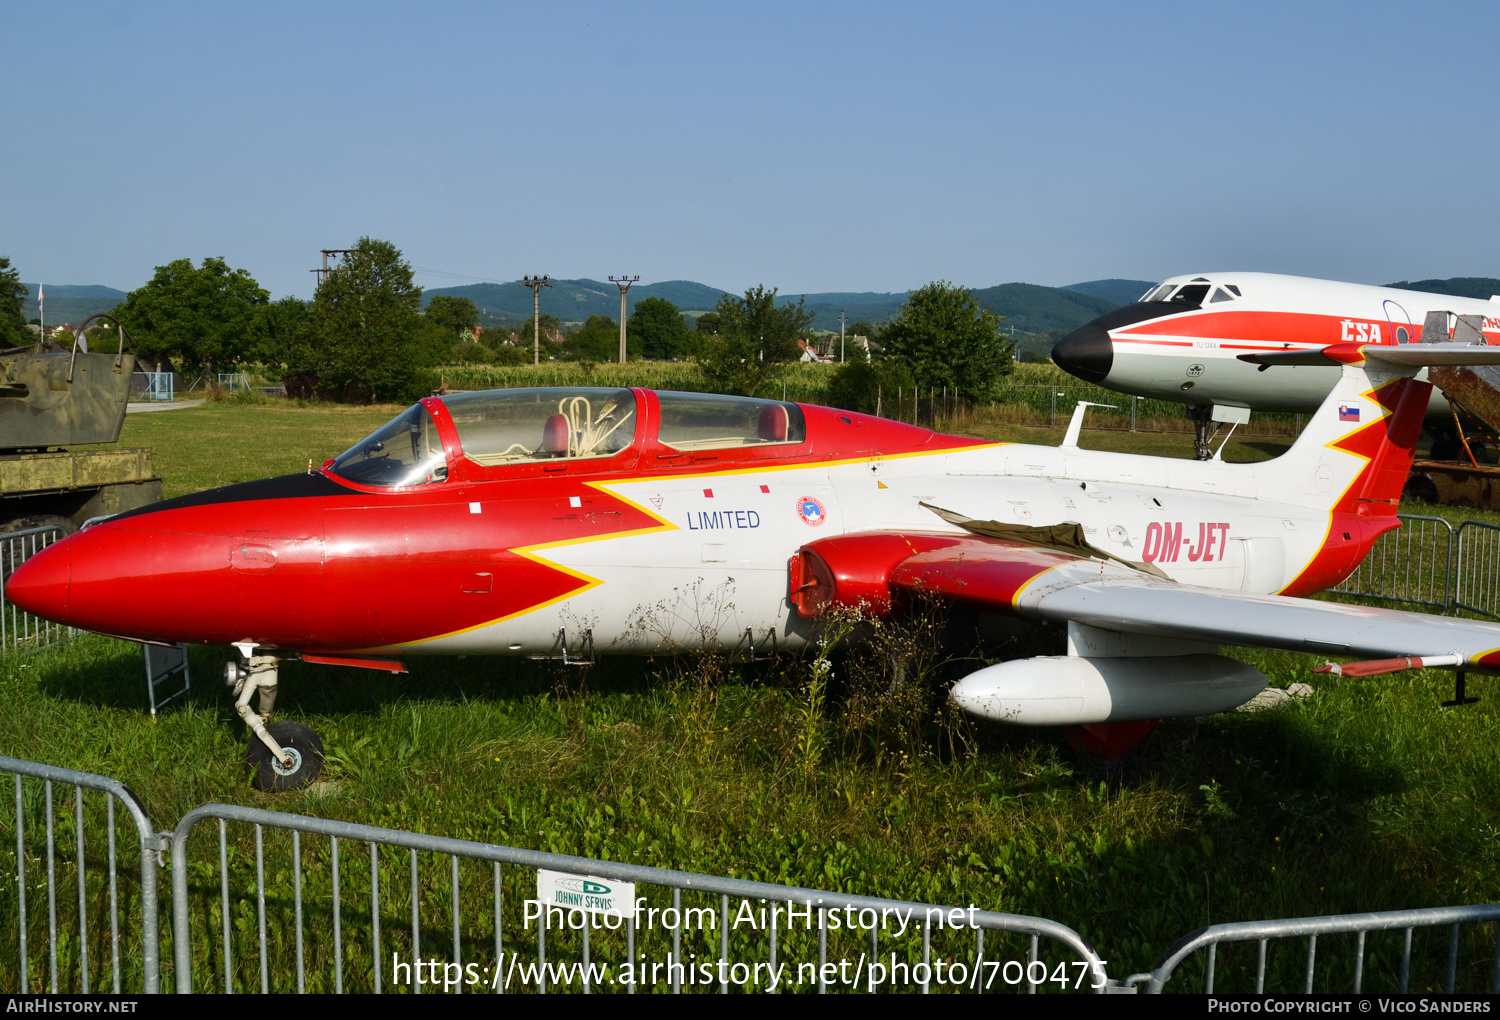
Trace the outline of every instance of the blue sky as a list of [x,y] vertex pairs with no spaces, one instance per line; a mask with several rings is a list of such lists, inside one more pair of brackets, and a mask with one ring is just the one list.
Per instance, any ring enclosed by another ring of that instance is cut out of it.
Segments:
[[[644,280],[691,279],[736,291],[761,282],[788,292],[904,289],[939,277],[975,287],[1017,280],[1055,285],[1111,276],[1149,279],[1211,269],[1275,271],[1367,282],[1456,275],[1498,275],[1494,41],[1500,6],[1473,4],[570,4],[184,4],[10,3],[0,70],[0,248],[29,280],[136,287],[169,259],[217,255],[249,271],[274,294],[310,295],[318,248],[348,246],[363,234],[394,241],[414,265],[503,281],[534,271],[564,278],[638,273]],[[464,282],[419,273],[427,287]]]

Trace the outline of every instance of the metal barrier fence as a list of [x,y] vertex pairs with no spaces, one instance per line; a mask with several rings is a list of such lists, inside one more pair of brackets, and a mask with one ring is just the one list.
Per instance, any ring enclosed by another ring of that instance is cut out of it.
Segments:
[[[1127,983],[1145,983],[1147,992],[1160,993],[1175,971],[1191,955],[1206,947],[1203,993],[1216,992],[1216,979],[1223,968],[1217,954],[1221,944],[1256,942],[1253,993],[1262,994],[1265,990],[1268,962],[1268,943],[1270,939],[1307,938],[1307,946],[1302,962],[1302,994],[1314,993],[1319,936],[1354,934],[1354,954],[1348,977],[1353,994],[1364,993],[1365,963],[1368,950],[1367,937],[1371,932],[1402,932],[1398,992],[1407,993],[1410,985],[1414,930],[1446,928],[1448,944],[1447,964],[1442,986],[1446,994],[1455,992],[1459,972],[1460,926],[1500,921],[1500,903],[1462,907],[1437,908],[1213,925],[1187,935],[1168,950],[1151,974],[1131,975]],[[1493,994],[1500,991],[1500,939],[1488,967],[1488,991]],[[1234,968],[1235,976],[1250,977],[1248,966]]]
[[1475,521],[1466,521],[1458,529],[1457,550],[1457,575],[1454,587],[1453,607],[1491,616],[1500,616],[1500,527]]
[[[445,991],[509,991],[516,973],[526,985],[671,991],[851,987],[848,967],[827,962],[831,940],[842,945],[841,960],[861,959],[851,984],[859,990],[939,988],[978,991],[1024,985],[1031,993],[1061,977],[1061,985],[1102,992],[1109,985],[1104,962],[1076,931],[1049,919],[856,895],[625,864],[220,804],[192,809],[172,834],[174,973],[178,992],[192,992],[195,968],[221,975],[225,992],[258,987],[260,991],[291,991],[272,985],[273,955],[295,990],[382,991],[387,988],[386,953],[391,953],[389,984],[443,986]],[[528,880],[538,868],[583,878],[608,893],[613,882],[627,883],[632,912],[614,914],[614,925],[594,907],[544,911]],[[226,823],[254,826],[254,904],[230,882],[231,860],[236,856]],[[193,865],[189,838],[202,821],[217,819],[217,882],[212,868]],[[233,951],[253,931],[256,968],[247,976]],[[507,934],[535,940],[535,958],[512,951],[506,964]],[[671,891],[670,907],[658,895],[636,897],[634,883]],[[350,841],[368,845],[368,869],[344,848]],[[1043,953],[1041,939],[1078,959],[1069,963]],[[731,959],[731,937],[748,917],[748,935],[733,935],[743,956]],[[353,903],[362,923],[351,933],[343,918]],[[272,848],[269,868],[267,830],[291,836]],[[1003,943],[1019,939],[1022,948],[1005,955]],[[548,962],[561,948],[573,963]],[[303,834],[328,838],[304,848]],[[423,876],[423,855],[437,855]],[[600,945],[615,959],[598,962]]]
[[1454,527],[1442,518],[1418,515],[1397,515],[1402,527],[1383,534],[1351,575],[1331,592],[1434,607],[1447,611],[1453,604],[1453,565],[1456,544]]
[[138,371],[134,375],[132,381],[132,397],[143,402],[172,402],[175,398],[175,374],[171,372]]
[[[7,975],[8,966],[0,963],[0,980],[24,994],[33,989],[31,946],[46,936],[45,988],[52,993],[101,991],[105,955],[109,961],[109,990],[120,993],[125,982],[122,967],[122,942],[129,957],[125,964],[134,972],[138,961],[141,988],[149,994],[159,991],[159,965],[157,884],[158,850],[163,846],[138,800],[122,783],[107,777],[0,756],[0,772],[14,776],[14,838],[4,843],[14,847],[15,900],[0,903],[0,912],[14,912],[18,944],[15,973]],[[122,890],[117,859],[116,803],[122,806],[134,828],[139,849],[139,884]],[[73,787],[72,812],[54,796],[57,784]],[[47,927],[30,907],[39,900],[44,877]],[[77,885],[76,916],[66,902],[68,885]],[[97,798],[85,798],[86,789],[104,793],[102,819]],[[101,916],[92,924],[90,914],[102,915],[107,897],[108,939]],[[96,826],[91,845],[86,824],[91,816]],[[138,905],[139,928],[128,927]],[[63,847],[71,834],[71,856]],[[40,790],[25,779],[41,780]],[[122,937],[122,912],[128,925]]]
[[54,643],[73,633],[72,629],[28,614],[10,602],[4,595],[3,584],[18,567],[37,552],[64,537],[64,530],[57,526],[47,526],[0,534],[0,652],[43,647]]
[[[171,849],[173,982],[180,993],[193,991],[195,972],[231,991],[409,991],[505,992],[523,988],[644,991],[907,990],[1042,990],[1163,992],[1178,970],[1203,949],[1203,992],[1222,992],[1225,978],[1264,994],[1269,979],[1297,980],[1307,995],[1322,981],[1366,992],[1367,971],[1386,973],[1405,994],[1414,980],[1454,993],[1466,979],[1485,977],[1491,993],[1500,992],[1500,947],[1483,929],[1461,927],[1500,922],[1500,904],[1218,924],[1191,933],[1174,943],[1153,971],[1112,982],[1097,952],[1074,930],[1049,919],[787,886],[534,851],[230,805],[204,805],[186,814],[173,833],[157,833],[132,792],[106,777],[0,756],[0,771],[15,779],[15,898],[0,901],[0,914],[14,913],[18,952],[0,954],[0,987],[65,993],[103,990],[107,955],[109,989],[116,993],[137,982],[146,993],[160,991],[157,870]],[[549,906],[535,890],[545,875],[596,894],[626,892],[628,908],[601,915],[598,905]],[[116,802],[129,814],[139,846],[139,884],[131,889],[117,866]],[[189,846],[200,823],[217,821],[217,861],[194,863]],[[1271,955],[1271,939],[1306,938],[1305,953]],[[231,867],[254,865],[254,896],[229,878]],[[1352,954],[1329,958],[1327,937],[1352,936]],[[33,975],[30,946],[47,940],[46,970]],[[85,827],[102,813],[85,791],[103,792],[103,837]],[[253,828],[253,853],[242,852],[250,834],[230,839],[230,824]],[[1483,964],[1461,965],[1464,945],[1485,955]],[[1220,947],[1255,942],[1254,956],[1222,952]],[[74,787],[73,804],[54,796],[57,784]],[[529,944],[524,953],[506,948],[518,936]],[[46,929],[36,909],[45,888]],[[65,902],[76,884],[77,916]],[[348,843],[365,843],[366,852],[349,853]],[[661,890],[637,896],[636,883]],[[422,868],[435,855],[442,866]]]

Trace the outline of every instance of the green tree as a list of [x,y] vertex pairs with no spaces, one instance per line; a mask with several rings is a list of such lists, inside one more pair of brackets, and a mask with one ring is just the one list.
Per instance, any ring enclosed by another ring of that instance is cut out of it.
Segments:
[[[555,317],[547,313],[540,313],[541,352],[543,360],[547,360],[550,354],[555,352],[555,347],[548,347],[556,342],[554,338],[562,336],[562,322]],[[533,335],[534,319],[528,316],[518,331],[517,344],[525,349],[527,362],[530,362],[533,351]]]
[[697,332],[708,335],[714,335],[721,331],[721,319],[717,313],[710,311],[697,317],[695,327]]
[[32,334],[25,328],[26,324],[22,309],[24,301],[30,292],[20,283],[18,270],[13,268],[8,257],[0,256],[0,348],[18,347],[32,341]]
[[923,391],[948,387],[950,393],[972,402],[990,400],[998,383],[1012,368],[1013,343],[999,332],[1001,317],[977,304],[969,290],[940,280],[913,291],[899,312],[880,331],[879,338],[886,358],[903,365]]
[[519,365],[532,363],[533,351],[529,345],[523,346],[521,344],[498,341],[491,347],[492,355],[491,362],[500,365]]
[[435,338],[423,326],[421,311],[421,288],[414,284],[411,267],[393,244],[364,236],[317,288],[310,316],[312,333],[318,343],[317,374],[319,391],[343,400],[373,402],[379,400],[410,401],[436,387],[436,377],[430,370],[452,352],[453,338]]
[[914,380],[904,364],[890,359],[868,361],[862,356],[838,366],[829,383],[826,400],[829,405],[838,408],[895,418],[904,392],[906,408],[911,406]]
[[248,355],[253,344],[257,311],[268,303],[269,295],[245,269],[231,269],[223,259],[209,257],[196,269],[190,259],[179,259],[157,269],[148,284],[130,293],[113,312],[131,333],[144,359],[169,358],[188,372],[215,365],[224,366]]
[[[618,361],[619,339],[619,327],[617,321],[605,315],[594,315],[589,317],[583,327],[568,336],[563,343],[561,357],[565,360],[576,361],[605,362]],[[627,357],[640,357],[640,343],[636,336],[627,335]]]
[[705,379],[711,387],[726,392],[754,395],[775,373],[776,366],[795,360],[801,355],[797,340],[809,338],[813,315],[805,310],[801,298],[796,305],[776,303],[777,290],[757,286],[746,291],[743,298],[726,294],[720,298],[713,312],[718,318],[718,334],[703,343],[700,361]]
[[632,348],[638,344],[643,356],[648,359],[665,360],[680,357],[686,353],[692,335],[677,306],[669,300],[658,297],[648,297],[637,302],[628,319],[627,342]]
[[425,318],[428,324],[446,330],[453,342],[457,342],[457,336],[465,330],[472,332],[480,323],[480,313],[478,307],[471,299],[449,295],[435,295],[429,302],[425,312]]
[[249,352],[251,358],[269,366],[280,368],[284,374],[314,373],[317,369],[317,346],[312,335],[309,303],[293,296],[288,296],[258,309],[253,332],[254,339]]

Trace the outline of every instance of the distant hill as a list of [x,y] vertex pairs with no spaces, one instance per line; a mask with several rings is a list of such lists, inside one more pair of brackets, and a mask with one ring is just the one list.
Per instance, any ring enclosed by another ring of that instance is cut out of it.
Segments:
[[[1006,328],[1029,334],[1047,330],[1071,330],[1115,307],[1116,303],[1072,289],[1050,288],[1018,282],[974,291],[976,301],[1007,317]],[[817,329],[838,331],[840,310],[850,323],[861,321],[878,322],[894,317],[906,300],[909,292],[825,292],[802,294],[779,294],[779,300],[787,304],[803,299]],[[617,317],[619,308],[618,290],[612,283],[581,279],[553,281],[553,287],[541,291],[541,310],[567,323],[581,323],[594,314]],[[532,315],[532,291],[518,284],[482,284],[424,290],[424,303],[439,294],[472,299],[487,317],[506,322],[521,322]],[[711,309],[725,291],[691,281],[670,281],[652,284],[635,284],[628,293],[628,308],[632,310],[637,300],[654,296],[669,299],[693,320],[696,314]],[[1131,300],[1150,285],[1142,283]]]
[[1486,300],[1495,295],[1500,295],[1500,279],[1480,277],[1461,277],[1457,278],[1397,282],[1386,285],[1391,287],[1417,291]]
[[[541,310],[567,323],[582,323],[591,315],[606,315],[613,318],[619,315],[619,291],[613,283],[581,279],[577,280],[552,280],[552,287],[542,289],[540,297]],[[508,322],[519,322],[531,317],[533,310],[533,291],[517,282],[508,284],[485,283],[454,287],[426,289],[423,296],[424,306],[436,295],[445,295],[470,298],[490,318]],[[681,309],[702,311],[712,308],[724,291],[690,281],[667,281],[662,283],[633,285],[627,295],[627,308],[632,310],[638,300],[648,297],[660,297],[671,301]]]
[[[1010,283],[972,291],[976,302],[1005,317],[1004,329],[1018,333],[1029,334],[1049,330],[1069,331],[1118,306],[1115,302],[1071,290],[1021,283]],[[907,299],[909,292],[875,293],[834,293],[804,294],[807,310],[816,312],[815,326],[837,331],[839,313],[842,309],[849,322],[863,321],[880,322],[896,315]],[[1130,300],[1142,293],[1148,284],[1133,294]],[[794,301],[800,295],[790,295]]]
[[1071,290],[1020,283],[1011,283],[974,291],[976,301],[1007,317],[1005,327],[1018,333],[1031,334],[1049,330],[1071,331],[1104,313],[1118,307],[1117,303]]
[[1061,289],[1074,291],[1107,300],[1117,305],[1125,305],[1134,303],[1156,284],[1151,281],[1144,281],[1124,279],[1104,279],[1069,285]]
[[[126,297],[126,292],[100,285],[73,285],[45,284],[46,321],[57,325],[80,323],[90,315],[111,310]],[[39,284],[24,283],[29,295],[23,304],[23,315],[28,321],[39,317],[36,300]]]
[[794,303],[800,298],[804,300],[806,310],[814,314],[814,328],[836,332],[840,329],[839,318],[841,311],[849,324],[862,321],[876,323],[893,317],[907,300],[908,292],[823,292],[825,293],[780,295],[781,299]]
[[[1018,282],[974,290],[976,301],[1006,317],[1005,328],[1018,334],[1073,330],[1120,303],[1084,289],[1090,288],[1134,299],[1150,285],[1139,281],[1109,280],[1056,289]],[[838,331],[840,310],[850,322],[881,322],[897,314],[909,295],[904,292],[830,292],[778,295],[783,303],[804,299],[818,329]],[[619,291],[611,282],[586,279],[553,280],[553,287],[541,292],[541,309],[567,323],[582,323],[591,315],[618,316]],[[483,283],[424,290],[424,304],[439,294],[472,299],[490,322],[519,323],[532,315],[532,292],[519,284]],[[105,286],[48,284],[46,288],[46,316],[49,323],[77,323],[92,314],[109,311],[126,297],[126,292]],[[633,285],[628,294],[629,308],[645,297],[662,297],[675,303],[690,319],[712,307],[726,291],[696,282],[679,280]],[[23,309],[28,320],[36,317],[35,284],[25,284],[31,294]],[[1500,281],[1483,281],[1484,297],[1500,292]]]

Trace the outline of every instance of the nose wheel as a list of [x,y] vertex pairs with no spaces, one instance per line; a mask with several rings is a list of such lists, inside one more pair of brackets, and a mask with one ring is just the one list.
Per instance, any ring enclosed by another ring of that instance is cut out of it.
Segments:
[[[225,681],[236,695],[236,711],[252,731],[245,759],[247,766],[253,769],[252,784],[259,790],[270,792],[300,789],[314,781],[321,772],[324,759],[323,745],[314,731],[302,723],[291,721],[267,722],[274,706],[278,682],[278,657],[247,654],[243,665],[232,662],[226,665]],[[258,712],[251,709],[249,703],[253,695],[258,699]],[[252,646],[242,649],[242,654],[254,650]]]
[[288,791],[302,788],[313,782],[320,775],[324,757],[323,746],[319,737],[310,727],[295,721],[277,721],[266,726],[267,733],[285,752],[286,757],[279,759],[258,735],[252,735],[247,748],[245,761],[248,767],[253,768],[252,785],[257,789],[268,792]]

